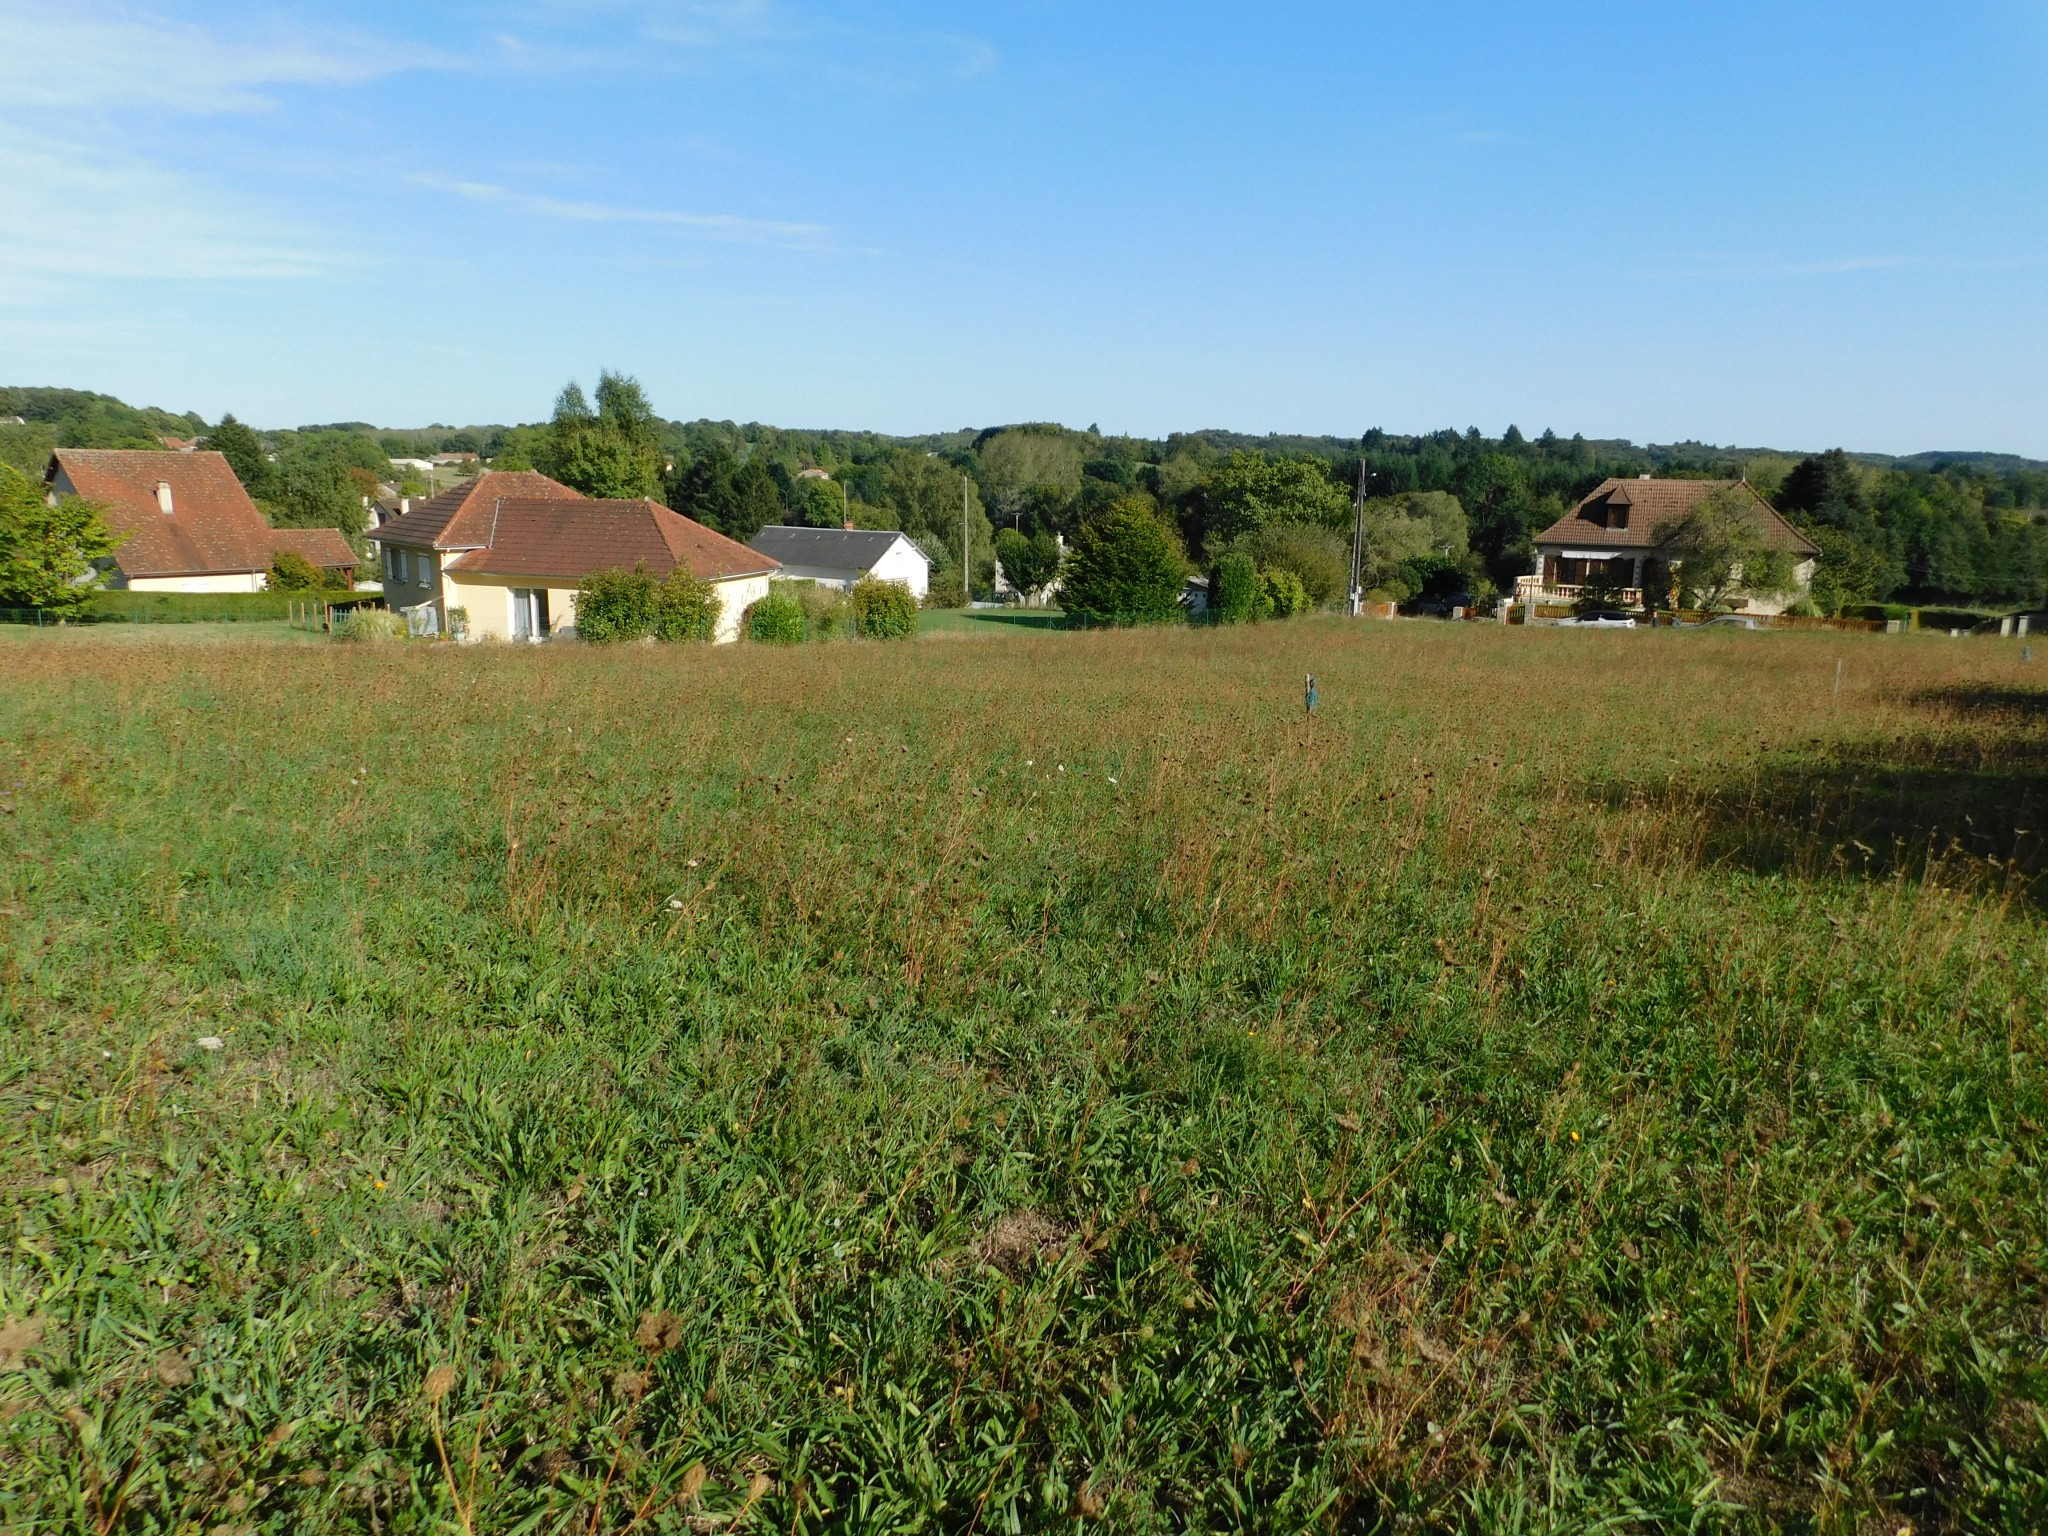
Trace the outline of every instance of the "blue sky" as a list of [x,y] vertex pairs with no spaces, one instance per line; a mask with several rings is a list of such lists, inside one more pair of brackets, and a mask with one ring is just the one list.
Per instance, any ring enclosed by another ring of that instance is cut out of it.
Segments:
[[274,425],[349,418],[396,424],[536,419],[565,380],[611,366],[638,374],[663,414],[912,432],[1038,418],[1148,434],[1203,427],[1347,433],[1451,427],[1890,451],[1974,447],[2048,456],[2048,3],[1522,2],[1179,4],[782,0],[478,0],[474,3],[0,0],[0,382],[61,384]]

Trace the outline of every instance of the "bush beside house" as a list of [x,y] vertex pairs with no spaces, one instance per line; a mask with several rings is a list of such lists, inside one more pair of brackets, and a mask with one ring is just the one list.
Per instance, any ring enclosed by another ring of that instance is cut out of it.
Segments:
[[584,640],[601,644],[651,638],[672,642],[710,641],[715,631],[720,604],[711,584],[679,566],[666,577],[659,580],[643,568],[595,571],[579,582],[576,613],[577,632]]
[[799,644],[805,639],[807,626],[803,606],[794,594],[777,588],[750,606],[746,615],[746,634],[752,641],[774,644]]

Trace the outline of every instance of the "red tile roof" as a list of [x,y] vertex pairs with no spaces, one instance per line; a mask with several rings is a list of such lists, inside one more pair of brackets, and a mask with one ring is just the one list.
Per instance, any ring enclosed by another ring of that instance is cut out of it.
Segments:
[[576,579],[600,570],[644,567],[649,573],[663,577],[680,566],[707,581],[770,573],[780,563],[650,500],[506,499],[491,507],[488,544],[458,556],[447,565],[454,574]]
[[353,569],[361,562],[338,529],[330,528],[310,528],[306,529],[276,529],[271,531],[270,542],[273,553],[289,552],[297,554],[317,567],[325,569]]
[[[47,484],[105,505],[108,526],[127,536],[112,558],[125,577],[239,574],[267,570],[271,556],[271,529],[220,452],[166,452],[147,450],[90,450],[56,449],[44,476]],[[167,486],[171,511],[163,511],[158,486]]]
[[1535,544],[1590,549],[1646,550],[1653,548],[1709,494],[1737,487],[1747,494],[1769,546],[1805,555],[1818,555],[1818,547],[1791,525],[1744,481],[1655,479],[1608,479],[1586,497],[1572,511],[1535,536]]
[[468,549],[481,547],[488,542],[491,507],[499,499],[582,499],[580,493],[535,471],[490,471],[415,505],[409,512],[378,527],[370,536],[378,542],[417,548]]

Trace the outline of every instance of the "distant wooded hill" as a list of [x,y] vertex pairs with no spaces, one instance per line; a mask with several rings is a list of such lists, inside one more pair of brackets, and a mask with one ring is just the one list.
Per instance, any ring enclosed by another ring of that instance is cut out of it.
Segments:
[[[1144,439],[1037,422],[909,436],[659,417],[633,382],[608,375],[595,414],[572,387],[547,423],[387,428],[354,421],[262,430],[237,441],[275,521],[305,526],[349,520],[350,476],[369,477],[380,459],[466,451],[506,466],[536,466],[578,486],[601,462],[639,468],[631,494],[659,494],[673,507],[743,540],[770,520],[903,528],[935,559],[934,587],[967,560],[977,589],[993,577],[993,530],[1068,535],[1099,509],[1133,493],[1151,497],[1200,563],[1228,542],[1257,542],[1261,560],[1302,566],[1324,586],[1333,552],[1307,555],[1316,528],[1334,550],[1356,485],[1386,505],[1435,553],[1401,560],[1382,583],[1386,591],[1507,589],[1530,565],[1531,537],[1608,476],[1745,477],[1825,548],[1814,595],[1827,606],[1886,599],[2036,607],[2048,600],[2048,462],[1988,451],[1811,454],[1690,442],[1639,445],[1623,440],[1449,430],[1404,436],[1375,428],[1356,438],[1205,430]],[[205,420],[74,389],[0,388],[0,441],[0,460],[36,471],[54,445],[148,447],[207,432]],[[601,475],[584,489],[623,495]],[[962,545],[963,497],[972,505]]]

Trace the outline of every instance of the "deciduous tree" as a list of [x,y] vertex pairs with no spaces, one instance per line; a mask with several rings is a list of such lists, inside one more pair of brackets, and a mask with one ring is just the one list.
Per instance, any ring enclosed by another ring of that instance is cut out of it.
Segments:
[[1025,595],[1034,594],[1049,586],[1058,576],[1062,555],[1057,539],[1050,533],[1043,530],[1028,536],[1010,527],[998,531],[995,537],[995,554],[1009,582]]
[[1657,558],[1673,568],[1682,606],[1708,611],[1738,607],[1746,597],[1773,597],[1790,589],[1794,577],[1789,552],[1771,548],[1747,487],[1721,488],[1705,497],[1658,542]]
[[94,563],[114,553],[123,539],[108,528],[100,505],[74,496],[59,497],[53,505],[45,499],[41,486],[11,466],[0,464],[0,605],[48,609],[66,615],[82,608],[98,585]]

